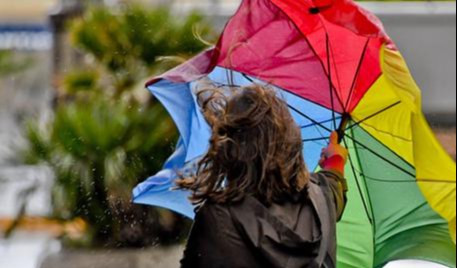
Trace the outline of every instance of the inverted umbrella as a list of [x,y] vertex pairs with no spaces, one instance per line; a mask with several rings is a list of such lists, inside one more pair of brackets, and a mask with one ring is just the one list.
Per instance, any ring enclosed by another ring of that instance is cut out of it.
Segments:
[[305,160],[311,170],[316,170],[322,147],[326,146],[328,135],[336,129],[350,152],[346,173],[350,188],[347,209],[338,229],[339,261],[338,267],[380,267],[393,260],[404,259],[430,260],[455,268],[456,259],[455,238],[455,201],[456,169],[455,162],[449,157],[434,136],[421,111],[421,93],[413,79],[404,60],[376,17],[349,0],[337,0],[330,2],[306,0],[244,0],[236,14],[229,21],[216,47],[204,52],[188,62],[151,81],[147,86],[169,111],[181,134],[176,151],[159,174],[148,179],[134,190],[134,202],[163,207],[193,218],[193,208],[187,199],[189,193],[171,190],[178,173],[191,169],[207,150],[211,132],[198,106],[196,94],[203,84],[210,82],[215,86],[226,87],[246,86],[255,83],[276,87],[280,96],[285,99],[295,120],[302,130]]

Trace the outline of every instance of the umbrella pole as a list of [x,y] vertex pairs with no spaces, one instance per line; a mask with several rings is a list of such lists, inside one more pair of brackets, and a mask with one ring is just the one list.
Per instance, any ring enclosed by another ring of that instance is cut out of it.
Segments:
[[345,132],[347,128],[349,122],[351,118],[351,116],[347,113],[345,113],[342,118],[340,125],[337,130],[338,134],[338,141],[340,144],[343,140],[345,136]]

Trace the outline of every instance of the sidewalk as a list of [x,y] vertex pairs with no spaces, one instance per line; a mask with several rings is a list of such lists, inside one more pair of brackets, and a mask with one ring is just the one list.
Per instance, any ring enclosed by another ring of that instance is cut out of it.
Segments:
[[40,268],[117,268],[179,268],[179,260],[181,259],[183,248],[179,246],[174,246],[172,247],[159,247],[141,250],[113,250],[91,251],[68,251],[52,255],[44,261]]
[[19,233],[14,235],[11,239],[7,240],[0,238],[0,268],[37,268],[45,256],[52,253],[60,251],[60,242],[50,238],[47,234],[27,233]]

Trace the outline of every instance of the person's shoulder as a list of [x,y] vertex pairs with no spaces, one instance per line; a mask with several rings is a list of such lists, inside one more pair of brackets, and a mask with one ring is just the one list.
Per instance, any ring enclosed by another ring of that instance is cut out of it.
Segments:
[[240,214],[245,214],[250,213],[255,214],[262,210],[266,210],[263,204],[254,197],[250,196],[246,196],[240,200],[220,203],[221,202],[216,202],[206,201],[197,211],[197,217],[208,218],[216,218],[219,220],[228,220],[234,218],[238,218]]
[[326,186],[333,182],[340,182],[345,180],[343,175],[336,171],[330,170],[322,170],[318,172],[311,174],[311,178],[310,181],[315,184],[323,186]]
[[204,216],[212,216],[210,215],[217,216],[218,218],[222,217],[225,217],[229,216],[230,204],[226,203],[219,203],[210,201],[206,201],[198,208],[197,209],[197,215]]
[[326,174],[321,171],[322,172],[313,173],[311,174],[310,179],[310,183],[319,186],[328,186],[327,174]]

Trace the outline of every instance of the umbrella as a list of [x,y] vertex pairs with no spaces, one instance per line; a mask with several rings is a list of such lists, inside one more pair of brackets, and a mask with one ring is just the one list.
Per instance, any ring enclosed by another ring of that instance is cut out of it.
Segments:
[[154,95],[168,110],[175,122],[181,135],[176,152],[167,162],[163,171],[140,184],[134,191],[134,202],[167,208],[192,218],[195,213],[187,198],[190,193],[172,190],[177,171],[183,172],[194,167],[195,163],[207,151],[210,129],[200,111],[195,94],[203,84],[210,82],[219,87],[245,86],[254,83],[265,84],[276,88],[280,96],[285,99],[295,120],[302,130],[305,160],[309,169],[316,170],[322,147],[326,146],[329,133],[337,129],[350,153],[346,174],[349,182],[348,205],[344,216],[338,227],[339,267],[381,267],[392,260],[407,259],[429,260],[455,268],[456,260],[455,237],[455,205],[456,167],[434,136],[421,110],[421,94],[402,56],[384,30],[382,24],[375,16],[349,0],[320,1],[304,0],[243,0],[237,12],[229,21],[217,45],[147,84]]

